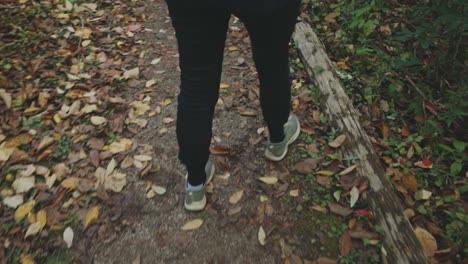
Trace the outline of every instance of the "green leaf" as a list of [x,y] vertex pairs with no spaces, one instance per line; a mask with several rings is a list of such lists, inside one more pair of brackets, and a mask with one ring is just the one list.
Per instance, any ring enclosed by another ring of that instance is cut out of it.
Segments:
[[451,164],[450,169],[451,175],[455,176],[456,175],[461,172],[462,168],[462,161],[460,160],[456,160],[455,162]]
[[467,143],[461,141],[455,140],[454,139],[453,146],[455,147],[456,151],[461,153],[462,152],[465,150]]

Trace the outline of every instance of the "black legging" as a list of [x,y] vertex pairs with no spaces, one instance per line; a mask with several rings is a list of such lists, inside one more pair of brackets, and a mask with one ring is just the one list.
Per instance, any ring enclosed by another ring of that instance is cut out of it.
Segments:
[[188,6],[177,0],[168,0],[169,11],[176,34],[179,48],[181,76],[181,89],[178,99],[177,127],[176,131],[179,145],[179,157],[182,163],[187,166],[189,183],[194,186],[204,183],[206,178],[204,168],[209,156],[209,147],[212,135],[212,122],[215,106],[218,100],[224,48],[229,19],[232,12],[243,21],[250,35],[253,52],[253,56],[257,69],[260,82],[260,100],[264,118],[270,132],[270,137],[273,142],[281,142],[284,137],[283,126],[287,121],[289,114],[291,97],[289,71],[289,55],[288,46],[296,22],[300,4],[300,0],[291,0],[283,7],[269,14],[265,14],[253,12],[237,12],[217,7]]

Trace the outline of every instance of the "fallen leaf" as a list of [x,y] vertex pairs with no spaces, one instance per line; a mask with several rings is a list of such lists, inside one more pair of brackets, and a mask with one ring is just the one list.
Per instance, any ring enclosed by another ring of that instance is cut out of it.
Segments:
[[415,162],[414,165],[418,167],[423,168],[431,169],[433,167],[433,163],[428,159],[426,158],[421,161]]
[[210,150],[211,154],[216,155],[224,155],[229,154],[232,150],[231,148],[224,146],[220,145],[216,145],[212,148],[210,148]]
[[221,83],[220,85],[220,89],[226,89],[230,87],[230,85],[225,83]]
[[12,101],[12,97],[10,93],[6,92],[6,90],[4,89],[0,89],[0,97],[3,101],[5,104],[7,108],[7,109],[11,108]]
[[302,174],[307,174],[313,172],[317,167],[319,160],[317,159],[310,159],[310,158],[296,164],[294,168],[295,168],[295,170]]
[[331,182],[330,177],[322,175],[318,175],[316,178],[317,183],[318,183],[323,186],[331,185],[330,184]]
[[312,112],[312,116],[315,123],[320,123],[320,121],[321,111],[317,109],[318,110],[313,110]]
[[278,178],[276,177],[262,177],[258,178],[258,180],[266,184],[272,185],[278,182]]
[[353,212],[351,209],[343,207],[340,205],[336,203],[330,202],[328,202],[328,206],[331,212],[342,216],[345,217],[353,213]]
[[68,248],[72,248],[71,247],[73,243],[74,235],[74,233],[71,227],[67,227],[64,231],[63,235],[63,239],[67,245]]
[[325,170],[320,170],[322,171],[317,171],[317,174],[326,176],[330,176],[334,175],[334,172],[333,171]]
[[346,257],[352,250],[352,243],[350,233],[347,229],[341,236],[339,240],[340,255],[344,257]]
[[99,213],[99,207],[95,206],[91,208],[90,208],[87,213],[85,219],[85,224],[84,222],[85,229],[92,223],[98,219]]
[[432,192],[431,192],[423,189],[418,191],[415,194],[415,199],[418,200],[427,200],[432,196]]
[[404,174],[401,180],[401,185],[407,189],[412,192],[416,192],[417,190],[417,180],[415,176],[411,174]]
[[154,185],[152,185],[152,189],[156,194],[160,195],[164,195],[166,192],[166,188],[160,186]]
[[382,135],[384,139],[386,139],[390,137],[390,129],[388,125],[386,124],[388,123],[382,122],[381,125]]
[[339,136],[334,140],[328,144],[330,147],[337,148],[341,146],[344,142],[346,139],[346,135],[343,134]]
[[110,144],[111,145],[105,146],[104,145],[103,150],[108,150],[112,153],[114,154],[130,150],[132,146],[133,142],[131,139],[123,138],[118,141],[115,141]]
[[62,187],[68,189],[76,189],[77,186],[79,181],[80,181],[80,178],[76,177],[71,177],[62,181],[61,184]]
[[289,193],[290,196],[293,197],[298,197],[299,195],[299,190],[297,189],[295,190],[291,190]]
[[349,167],[339,173],[340,176],[346,175],[353,171],[357,168],[358,165],[353,165]]
[[156,58],[152,60],[150,64],[153,65],[154,65],[160,62],[162,58],[161,56],[160,58]]
[[156,80],[152,79],[150,80],[149,80],[145,83],[145,87],[147,88],[153,86],[155,83],[156,85]]
[[164,118],[163,121],[164,124],[170,124],[174,122],[174,119],[172,118],[166,117],[168,118]]
[[19,178],[18,178],[13,182],[12,187],[15,191],[18,194],[25,193],[32,189],[35,185],[35,178],[33,177],[21,177]]
[[354,206],[359,198],[359,190],[355,187],[354,186],[351,190],[350,195],[350,206],[351,208],[354,207]]
[[236,192],[229,198],[229,203],[233,204],[237,204],[241,199],[243,195],[244,191],[245,190],[241,190]]
[[166,106],[172,104],[172,101],[170,99],[166,99],[158,104],[161,106]]
[[35,200],[32,200],[19,206],[16,210],[14,216],[14,220],[17,221],[23,217],[29,214],[35,206],[36,202]]
[[28,228],[26,232],[25,237],[26,238],[30,236],[35,235],[41,230],[41,223],[37,222],[32,224],[28,227]]
[[24,200],[23,195],[17,195],[13,196],[5,197],[3,200],[3,204],[4,204],[9,207],[15,209],[20,205],[23,204]]
[[36,218],[36,222],[40,224],[40,230],[41,230],[46,226],[47,222],[47,214],[45,210],[43,209],[42,209],[37,213]]
[[260,226],[258,233],[258,237],[259,243],[263,246],[267,245],[266,244],[266,234],[262,226]]
[[181,230],[186,231],[190,231],[195,230],[201,227],[204,221],[202,220],[204,219],[195,219],[188,222],[181,227]]
[[137,67],[130,70],[126,71],[125,71],[123,75],[125,79],[136,78],[140,77],[139,76],[139,68]]
[[435,254],[437,250],[437,242],[435,238],[429,232],[422,228],[418,227],[415,230],[415,234],[422,246],[425,254],[428,257],[433,257]]
[[20,264],[35,264],[35,262],[33,256],[30,254],[24,254],[20,256]]
[[97,116],[92,116],[90,119],[92,124],[97,126],[102,125],[107,123],[107,119],[105,117]]

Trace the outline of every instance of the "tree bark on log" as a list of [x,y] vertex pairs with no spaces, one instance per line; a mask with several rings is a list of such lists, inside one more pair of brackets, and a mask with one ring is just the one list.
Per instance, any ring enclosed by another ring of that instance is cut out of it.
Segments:
[[372,211],[378,222],[384,229],[384,247],[387,254],[388,263],[403,264],[410,264],[429,263],[409,221],[404,215],[404,209],[399,198],[395,192],[392,184],[386,175],[385,170],[369,138],[360,125],[358,113],[353,106],[351,101],[344,90],[336,73],[335,69],[327,55],[324,46],[307,23],[301,22],[297,24],[293,38],[298,48],[308,74],[315,82],[321,95],[321,106],[331,122],[338,130],[347,136],[344,150],[345,154],[358,158],[357,162],[357,176],[366,177],[369,181],[370,189],[365,193],[364,197],[370,205]]

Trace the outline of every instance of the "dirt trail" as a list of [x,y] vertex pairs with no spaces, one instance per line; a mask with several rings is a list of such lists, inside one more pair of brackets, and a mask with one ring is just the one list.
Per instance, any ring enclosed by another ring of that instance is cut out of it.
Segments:
[[[185,172],[178,162],[175,126],[168,126],[162,123],[164,118],[176,118],[176,95],[178,90],[179,80],[177,49],[173,30],[167,14],[165,3],[161,0],[155,0],[146,2],[147,28],[145,39],[147,48],[144,61],[140,66],[146,79],[156,78],[157,84],[156,94],[152,95],[152,104],[155,109],[160,101],[167,99],[173,100],[173,104],[163,107],[161,113],[151,119],[147,128],[139,132],[134,139],[136,145],[146,144],[153,146],[156,159],[161,165],[161,171],[148,178],[166,187],[167,194],[150,199],[145,198],[145,181],[134,174],[129,176],[129,183],[124,191],[128,197],[125,223],[127,227],[110,242],[95,245],[94,263],[131,263],[140,255],[142,263],[275,263],[281,258],[270,242],[264,247],[259,244],[257,237],[260,224],[254,221],[262,192],[255,178],[264,176],[266,163],[263,157],[264,138],[258,135],[257,130],[264,126],[260,116],[256,78],[247,41],[237,44],[246,48],[226,54],[222,82],[232,85],[220,96],[223,102],[218,105],[214,123],[214,135],[221,144],[233,148],[234,153],[225,160],[229,167],[230,177],[225,186],[222,180],[215,181],[215,193],[210,196],[207,209],[200,213],[188,213],[183,208],[183,176]],[[179,231],[182,225],[195,218],[202,218],[205,222],[201,228],[192,232]],[[228,202],[229,196],[239,190],[245,190],[242,199],[235,207]],[[239,113],[246,110],[257,111],[257,117],[243,116]],[[161,61],[155,65],[149,64],[153,59],[161,57]],[[233,35],[245,34],[244,30],[235,29]],[[168,132],[161,135],[159,131],[166,126]],[[232,40],[228,39],[227,48]],[[234,212],[241,207],[240,213]]]

